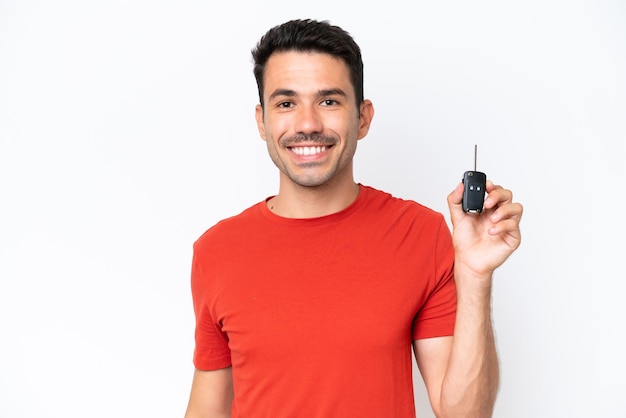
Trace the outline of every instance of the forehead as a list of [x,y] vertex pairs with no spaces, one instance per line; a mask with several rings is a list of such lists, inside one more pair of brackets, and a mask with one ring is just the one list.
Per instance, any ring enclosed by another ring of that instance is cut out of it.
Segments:
[[264,77],[264,95],[270,95],[275,89],[286,89],[304,93],[308,91],[318,91],[322,89],[339,88],[352,95],[354,91],[351,83],[349,69],[346,63],[341,59],[325,53],[315,52],[283,51],[272,54],[267,62]]

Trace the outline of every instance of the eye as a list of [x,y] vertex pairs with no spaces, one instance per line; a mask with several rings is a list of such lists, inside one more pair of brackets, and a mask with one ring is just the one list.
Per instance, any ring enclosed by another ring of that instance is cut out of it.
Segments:
[[277,105],[277,107],[283,109],[287,109],[293,107],[293,103],[288,101],[283,101],[285,102],[279,102]]
[[339,104],[339,102],[337,100],[333,99],[324,99],[321,103],[322,106],[334,106]]

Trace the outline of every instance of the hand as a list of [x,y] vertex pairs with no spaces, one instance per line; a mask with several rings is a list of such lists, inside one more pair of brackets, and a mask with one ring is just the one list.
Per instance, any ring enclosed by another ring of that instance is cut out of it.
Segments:
[[462,210],[463,183],[459,183],[453,192],[449,194],[447,199],[453,227],[453,240],[455,252],[455,262],[458,267],[466,267],[474,274],[481,277],[491,277],[493,271],[503,263],[520,245],[521,237],[519,225],[523,211],[523,205],[512,201],[513,196],[511,191],[487,181],[486,186],[487,195],[483,210],[480,214],[466,213]]

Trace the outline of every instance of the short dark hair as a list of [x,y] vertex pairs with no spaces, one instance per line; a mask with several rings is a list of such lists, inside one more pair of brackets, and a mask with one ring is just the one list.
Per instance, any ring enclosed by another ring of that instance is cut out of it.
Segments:
[[264,106],[263,94],[264,84],[264,72],[268,60],[273,53],[293,50],[301,52],[317,52],[326,53],[343,60],[348,66],[352,83],[355,93],[357,110],[364,99],[363,84],[363,64],[360,48],[349,33],[337,26],[331,24],[327,21],[318,21],[310,19],[296,19],[276,26],[267,31],[261,38],[252,52],[254,63],[254,75],[256,79],[261,107]]

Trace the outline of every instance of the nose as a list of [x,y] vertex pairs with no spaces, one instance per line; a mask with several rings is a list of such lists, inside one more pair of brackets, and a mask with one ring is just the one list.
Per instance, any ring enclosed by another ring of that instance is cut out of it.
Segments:
[[295,131],[301,134],[308,134],[321,133],[323,130],[323,125],[321,115],[315,105],[307,105],[309,104],[299,106],[296,116],[296,120]]

